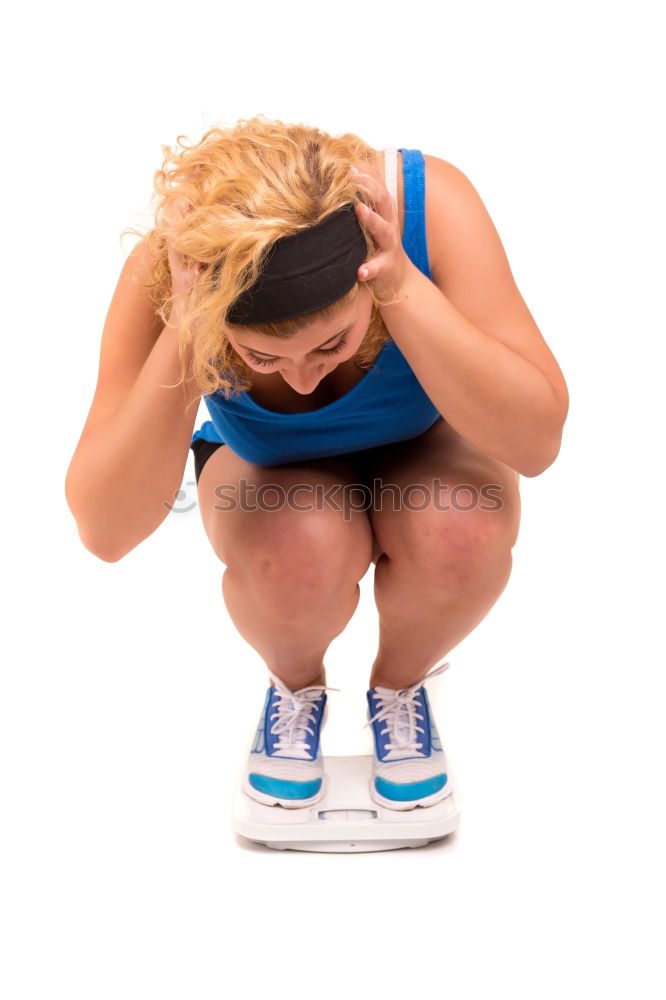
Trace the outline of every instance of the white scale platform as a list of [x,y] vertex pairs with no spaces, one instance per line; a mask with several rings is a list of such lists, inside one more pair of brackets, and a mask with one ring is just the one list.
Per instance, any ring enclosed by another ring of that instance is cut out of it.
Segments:
[[387,809],[371,800],[369,788],[373,756],[337,756],[325,757],[327,785],[323,798],[313,806],[294,809],[260,804],[242,791],[240,774],[237,784],[233,822],[235,832],[248,840],[281,850],[288,849],[304,851],[346,853],[380,851],[408,847],[416,848],[444,837],[458,828],[460,815],[453,776],[448,773],[455,790],[435,805],[402,811]]

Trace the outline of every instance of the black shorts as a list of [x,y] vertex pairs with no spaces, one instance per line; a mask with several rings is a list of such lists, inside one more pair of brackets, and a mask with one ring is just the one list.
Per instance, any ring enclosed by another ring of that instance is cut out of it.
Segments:
[[217,449],[223,446],[223,442],[213,442],[200,438],[192,442],[190,446],[194,454],[195,479],[198,487],[199,479],[203,468],[206,462]]
[[[190,447],[194,454],[195,479],[197,486],[203,468],[206,462],[217,449],[224,446],[224,442],[213,442],[200,438],[191,443]],[[344,453],[338,457],[349,463],[359,476],[359,480],[363,481],[363,462],[367,456],[384,448],[390,447],[390,445],[385,445],[349,453]]]

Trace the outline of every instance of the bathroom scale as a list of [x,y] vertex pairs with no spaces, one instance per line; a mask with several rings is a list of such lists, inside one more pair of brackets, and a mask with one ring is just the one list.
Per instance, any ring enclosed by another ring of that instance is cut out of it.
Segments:
[[276,805],[268,806],[253,799],[242,790],[242,770],[239,775],[236,787],[233,815],[233,828],[239,836],[274,849],[340,853],[370,852],[409,847],[416,848],[445,837],[459,827],[460,811],[453,778],[449,767],[449,778],[454,789],[446,798],[431,806],[419,806],[402,811],[385,808],[372,800],[369,789],[373,756],[325,756],[327,783],[323,798],[313,805],[294,809]]

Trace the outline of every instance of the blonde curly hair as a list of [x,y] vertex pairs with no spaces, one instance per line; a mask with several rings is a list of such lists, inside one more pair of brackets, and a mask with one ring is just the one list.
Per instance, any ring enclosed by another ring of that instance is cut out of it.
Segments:
[[[347,203],[360,200],[373,206],[371,192],[349,174],[352,163],[372,165],[377,152],[352,132],[334,137],[319,129],[301,124],[288,124],[260,116],[239,120],[233,127],[211,127],[197,144],[189,145],[178,135],[176,148],[162,146],[163,164],[154,174],[154,227],[144,234],[130,227],[122,231],[144,237],[147,284],[143,282],[160,318],[166,323],[174,301],[167,251],[167,242],[188,263],[200,268],[180,320],[179,335],[181,378],[175,385],[190,377],[205,395],[221,390],[227,400],[230,393],[251,390],[254,371],[233,347],[223,330],[232,304],[258,278],[271,245],[280,238],[312,226]],[[249,331],[287,340],[313,320],[329,316],[357,300],[362,285],[358,281],[344,297],[321,309],[290,320],[247,326],[233,325],[234,332]],[[367,282],[374,303],[367,332],[352,360],[361,368],[369,368],[390,336],[378,309],[383,303]],[[367,261],[378,251],[370,232],[359,222],[367,240]],[[191,207],[185,214],[177,209],[185,204]]]

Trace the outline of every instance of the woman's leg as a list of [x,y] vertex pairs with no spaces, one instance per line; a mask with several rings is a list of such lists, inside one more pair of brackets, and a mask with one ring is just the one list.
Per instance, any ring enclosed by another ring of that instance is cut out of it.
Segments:
[[221,584],[227,610],[240,633],[292,691],[311,684],[325,683],[324,655],[332,639],[341,633],[355,611],[360,597],[359,583],[371,563],[373,537],[367,513],[349,509],[346,485],[359,481],[355,471],[339,459],[321,459],[275,467],[262,467],[243,460],[226,446],[217,449],[203,466],[198,485],[200,510],[207,536],[220,560],[227,565]]
[[397,689],[417,683],[437,661],[441,659],[481,622],[507,585],[512,565],[512,549],[517,537],[520,518],[519,474],[507,465],[489,457],[460,436],[442,418],[420,437],[370,451],[364,470],[366,483],[372,487],[374,477],[380,478],[369,513],[376,538],[383,551],[376,561],[374,588],[380,623],[379,649],[371,671],[370,686],[380,685]]

